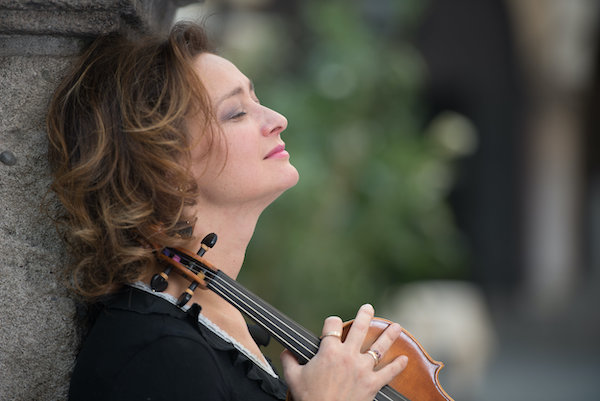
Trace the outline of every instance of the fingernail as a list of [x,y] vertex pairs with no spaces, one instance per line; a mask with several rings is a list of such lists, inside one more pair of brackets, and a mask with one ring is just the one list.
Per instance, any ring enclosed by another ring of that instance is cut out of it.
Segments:
[[367,304],[362,305],[361,308],[361,309],[366,310],[374,310],[374,307],[372,305],[367,303]]

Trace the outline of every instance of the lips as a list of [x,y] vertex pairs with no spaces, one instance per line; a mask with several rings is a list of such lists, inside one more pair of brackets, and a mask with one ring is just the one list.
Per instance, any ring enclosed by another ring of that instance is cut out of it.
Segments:
[[285,157],[289,156],[288,152],[285,149],[285,145],[281,144],[272,149],[264,158],[264,159]]

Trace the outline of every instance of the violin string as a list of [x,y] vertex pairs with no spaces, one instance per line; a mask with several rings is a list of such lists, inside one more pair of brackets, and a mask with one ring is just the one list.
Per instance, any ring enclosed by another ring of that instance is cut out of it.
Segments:
[[[305,341],[316,349],[318,349],[318,345],[314,343],[311,339],[306,337],[288,324],[284,322],[278,317],[254,301],[238,289],[227,283],[218,275],[213,278],[210,283],[220,287],[213,289],[213,291],[218,290],[220,295],[236,304],[235,301],[243,308],[245,305],[245,312],[252,316],[260,317],[266,322],[282,332],[286,332],[285,327],[290,331],[296,334],[296,336],[291,335],[292,338],[298,342],[297,346],[291,343],[277,333],[273,333],[294,351],[308,360],[315,356],[316,352],[310,349],[307,345],[303,344],[301,340]],[[254,305],[248,304],[242,297],[243,296]],[[236,295],[232,290],[242,295]],[[263,309],[264,312],[257,310],[258,308]],[[269,318],[267,314],[271,315],[274,318]],[[305,349],[303,350],[298,349],[298,346]],[[278,320],[281,324],[276,323]]]
[[[277,340],[287,348],[294,352],[299,356],[301,356],[308,360],[315,355],[305,355],[302,350],[298,349],[293,343],[289,342],[286,338],[275,332],[272,332],[272,335],[277,338]],[[228,298],[227,294],[224,294],[217,290],[218,293],[226,299],[228,299]]]
[[[284,331],[281,325],[277,325],[273,320],[269,318],[263,313],[266,312],[296,334],[303,340],[315,349],[318,349],[318,338],[308,331],[279,312],[267,303],[262,300],[258,297],[242,287],[234,280],[223,274],[216,273],[208,274],[209,278],[217,284],[222,282],[221,287],[225,290],[229,290],[229,292],[252,311],[269,323],[280,330]],[[261,309],[265,312],[258,311],[257,308]],[[281,316],[276,316],[277,312]],[[286,319],[289,323],[284,322]],[[244,298],[247,300],[245,303]],[[255,305],[254,308],[251,304]],[[297,327],[291,327],[295,325]]]
[[[375,398],[375,400],[379,401],[388,400],[397,401],[395,400],[406,401],[410,401],[410,400],[394,389],[388,385],[387,385],[380,389]],[[381,398],[378,396],[381,396],[385,398]]]
[[[259,317],[262,317],[264,320],[283,332],[285,332],[285,328],[275,322],[273,319],[266,316],[265,312],[267,313],[297,335],[296,340],[300,342],[300,339],[304,340],[308,345],[314,347],[313,351],[304,344],[299,344],[312,354],[310,355],[299,354],[308,359],[315,355],[319,345],[318,340],[313,334],[305,330],[300,326],[296,324],[296,329],[283,321],[284,318],[276,316],[273,312],[276,309],[263,301],[265,305],[261,305],[257,301],[258,297],[253,294],[251,295],[243,292],[242,289],[236,286],[237,282],[227,276],[222,276],[217,272],[206,268],[194,260],[189,260],[190,264],[204,271],[205,275],[211,279],[210,282],[221,283],[222,290],[229,290],[231,296],[235,297]],[[256,306],[253,307],[243,300],[243,297]],[[291,324],[295,324],[289,318],[287,319]],[[261,312],[256,309],[257,307],[265,311]],[[226,278],[230,279],[232,282],[227,282]],[[300,330],[304,330],[306,333],[300,333]],[[241,295],[236,295],[234,291]]]
[[247,300],[271,315],[298,334],[315,348],[318,348],[320,341],[313,333],[307,330],[266,302],[241,285],[236,281],[220,271],[217,275],[221,281],[222,281],[230,288],[234,290]]
[[280,322],[284,323],[287,327],[291,329],[316,350],[321,342],[315,335],[298,324],[291,319],[280,312],[275,308],[263,300],[246,289],[234,280],[220,272],[218,276],[234,290],[243,296],[247,301],[252,303],[275,318]]

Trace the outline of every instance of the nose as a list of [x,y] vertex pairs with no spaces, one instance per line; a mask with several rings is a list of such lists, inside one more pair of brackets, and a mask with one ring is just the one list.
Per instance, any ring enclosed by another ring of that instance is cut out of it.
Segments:
[[265,136],[278,135],[287,128],[288,121],[283,115],[269,108],[264,107],[264,120],[262,128],[262,134]]

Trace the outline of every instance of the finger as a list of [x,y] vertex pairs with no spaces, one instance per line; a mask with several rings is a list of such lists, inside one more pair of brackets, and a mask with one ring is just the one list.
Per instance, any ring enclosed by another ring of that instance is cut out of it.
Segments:
[[341,340],[343,325],[341,318],[335,316],[331,316],[326,318],[323,325],[322,332],[321,341],[327,341],[325,342],[332,341],[341,342]]
[[284,376],[287,382],[290,383],[295,382],[297,376],[298,377],[301,366],[295,357],[289,350],[285,349],[280,355],[280,358],[282,365]]
[[387,352],[394,342],[398,339],[402,332],[401,326],[396,323],[392,323],[382,332],[376,340],[368,349],[371,350],[378,354],[378,360]]
[[402,355],[397,357],[392,361],[388,364],[380,369],[376,373],[384,384],[390,383],[397,375],[401,374],[403,370],[407,367],[408,363],[408,356]]
[[372,319],[374,315],[374,311],[373,307],[369,304],[365,304],[359,309],[346,338],[344,342],[358,349],[359,349],[364,341]]

